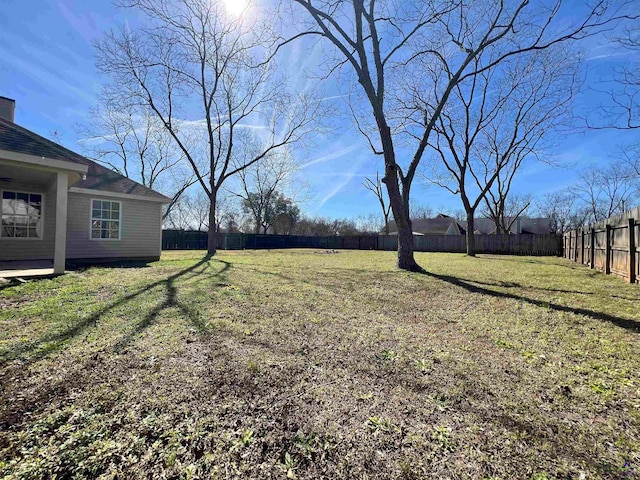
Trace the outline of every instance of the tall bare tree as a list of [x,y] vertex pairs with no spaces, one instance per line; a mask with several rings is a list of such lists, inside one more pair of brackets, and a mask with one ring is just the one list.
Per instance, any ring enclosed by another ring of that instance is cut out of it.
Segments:
[[[449,103],[442,111],[434,127],[435,134],[430,146],[436,152],[425,179],[460,196],[467,218],[467,254],[475,257],[475,213],[486,198],[498,198],[497,203],[485,202],[495,214],[497,230],[503,230],[506,199],[513,179],[526,159],[537,155],[543,146],[543,140],[563,122],[573,96],[576,71],[571,52],[554,49],[526,53],[506,61],[499,67],[482,71],[465,82],[459,82],[454,89]],[[502,55],[498,48],[488,53],[489,59]],[[481,70],[480,65],[476,65],[476,70]]]
[[635,15],[631,15],[624,23],[623,28],[618,29],[610,37],[611,42],[619,47],[621,53],[627,53],[626,59],[622,65],[611,70],[612,75],[608,82],[608,87],[605,92],[609,97],[608,101],[596,109],[592,109],[586,119],[587,126],[594,129],[640,130],[640,16],[636,8]]
[[[508,59],[529,51],[542,50],[562,42],[578,40],[595,33],[610,22],[619,18],[618,12],[612,12],[605,0],[597,1],[577,23],[561,28],[558,13],[562,4],[561,0],[547,4],[522,0],[511,2],[500,0],[486,0],[467,2],[426,0],[401,2],[378,0],[291,0],[306,13],[301,31],[288,41],[308,35],[318,36],[326,40],[333,49],[328,55],[329,74],[338,69],[351,73],[361,88],[362,102],[354,109],[360,130],[367,138],[373,151],[384,158],[384,177],[394,218],[398,227],[398,267],[407,270],[420,270],[414,258],[413,236],[409,211],[411,186],[434,129],[451,94],[459,83],[497,66]],[[437,95],[427,104],[414,101],[415,87],[426,83]],[[440,65],[444,74],[432,89],[431,78],[423,66],[433,64]],[[407,135],[415,141],[407,162],[403,162],[398,150]],[[487,58],[484,51],[500,45],[500,55]],[[420,119],[408,128],[409,118]]]
[[169,134],[152,113],[139,106],[119,103],[114,92],[105,91],[101,97],[99,105],[90,110],[90,124],[79,126],[78,131],[84,138],[82,142],[88,155],[106,166],[123,175],[138,181],[149,188],[161,191],[172,199],[163,211],[163,221],[167,218],[185,191],[197,181],[194,175],[184,168],[184,155],[174,144]]
[[421,219],[428,219],[433,217],[435,213],[433,208],[427,205],[418,203],[412,202],[410,206],[410,214],[412,220]]
[[512,194],[510,191],[510,182],[503,183],[499,177],[495,181],[497,189],[491,189],[485,197],[485,205],[484,216],[493,220],[495,225],[497,234],[506,234],[510,232],[513,226],[530,208],[532,204],[532,196],[528,194]]
[[626,164],[620,161],[613,161],[610,165],[603,167],[594,166],[584,169],[581,173],[578,181],[569,188],[570,191],[584,207],[588,214],[587,221],[592,222],[597,222],[622,213],[633,206],[634,201],[640,199],[637,187],[637,179]]
[[[259,16],[246,15],[234,16],[227,11],[223,0],[123,0],[122,6],[135,9],[143,25],[135,30],[126,28],[109,32],[97,45],[98,68],[109,76],[121,95],[121,102],[142,106],[156,117],[182,153],[209,200],[209,228],[208,253],[214,255],[216,248],[216,205],[218,194],[229,179],[282,148],[298,143],[310,131],[316,103],[302,93],[291,92],[284,77],[272,61],[264,61],[265,56],[269,57],[268,47],[272,44],[269,19]],[[262,146],[257,150],[236,147],[257,138]]]
[[254,233],[266,232],[269,226],[266,221],[267,214],[275,193],[288,191],[295,174],[299,170],[299,166],[288,152],[283,150],[265,157],[262,161],[238,172],[238,187],[233,189],[233,194],[240,199],[244,209],[251,215],[254,226]]
[[376,173],[376,180],[375,182],[368,177],[364,179],[363,185],[366,189],[372,192],[376,196],[381,208],[382,216],[384,220],[384,234],[389,236],[389,218],[391,211],[391,204],[387,205],[381,180],[378,173]]
[[542,217],[550,219],[550,224],[552,232],[558,235],[562,235],[569,231],[582,227],[587,221],[589,214],[588,210],[578,202],[575,196],[569,192],[565,191],[548,193],[535,201],[534,211]]
[[[169,214],[164,220],[165,224],[172,228],[190,230],[209,231],[209,210],[210,204],[208,196],[201,190],[190,190],[180,197]],[[234,200],[235,198],[221,192],[216,203],[216,221],[219,223],[215,226],[217,231],[235,221],[238,214],[238,207]]]

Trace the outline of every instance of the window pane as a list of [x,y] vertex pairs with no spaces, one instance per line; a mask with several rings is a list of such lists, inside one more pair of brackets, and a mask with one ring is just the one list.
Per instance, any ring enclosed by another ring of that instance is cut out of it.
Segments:
[[116,202],[113,202],[112,205],[112,210],[117,211],[119,212],[120,208],[120,204]]
[[4,237],[13,237],[14,235],[14,226],[13,222],[9,219],[3,216],[2,221],[2,226],[1,235]]
[[119,212],[115,211],[112,211],[111,214],[111,219],[115,220],[119,220]]
[[37,215],[37,216],[41,215],[41,204],[39,203],[30,203],[29,206],[29,214],[32,215]]
[[101,221],[99,220],[93,220],[92,223],[92,229],[100,229],[101,225]]
[[93,200],[93,203],[92,208],[98,210],[100,210],[102,207],[102,202],[98,200]]
[[29,222],[29,217],[27,216],[14,216],[13,218],[13,222],[18,226],[27,226]]
[[96,209],[92,210],[92,219],[99,218],[97,219],[102,218],[101,215],[101,210],[94,210]]
[[2,213],[8,214],[10,213],[14,213],[15,195],[17,195],[13,192],[8,192],[4,191],[3,194],[2,209]]
[[4,214],[8,214],[13,213],[13,201],[11,200],[3,199],[2,202],[2,213]]
[[[15,214],[22,215],[27,215],[29,210],[29,206],[28,201],[21,199],[17,199],[10,202],[14,203],[13,204],[13,210]],[[27,196],[29,195],[24,194]],[[18,196],[20,195],[19,193]]]
[[98,228],[92,228],[91,234],[91,238],[94,239],[99,239],[101,235],[101,230]]
[[101,238],[106,239],[110,238],[109,237],[108,230],[101,230]]
[[40,238],[42,226],[42,195],[17,192],[9,192],[5,191],[2,195],[2,229],[0,233],[2,237],[33,238]]

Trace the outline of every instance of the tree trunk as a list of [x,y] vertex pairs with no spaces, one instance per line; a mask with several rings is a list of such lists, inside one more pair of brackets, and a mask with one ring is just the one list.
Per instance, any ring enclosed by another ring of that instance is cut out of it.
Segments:
[[502,232],[502,228],[503,228],[499,217],[497,214],[494,218],[494,221],[496,229],[495,231],[497,235],[501,234]]
[[475,257],[476,255],[475,238],[474,211],[467,211],[467,229],[466,233],[467,247],[467,255],[471,257]]
[[217,238],[217,231],[216,227],[217,223],[216,218],[216,198],[217,196],[215,191],[212,191],[210,198],[209,217],[208,240],[207,247],[208,255],[212,256],[216,254]]
[[386,170],[386,184],[391,206],[398,231],[398,252],[397,267],[401,269],[415,272],[423,270],[416,262],[414,258],[414,245],[412,227],[409,212],[409,207],[403,198],[397,180],[395,170],[391,167]]

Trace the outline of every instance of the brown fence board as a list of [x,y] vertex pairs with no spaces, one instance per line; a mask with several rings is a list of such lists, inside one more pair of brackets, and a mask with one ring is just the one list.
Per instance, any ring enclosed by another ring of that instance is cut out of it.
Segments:
[[640,271],[640,223],[636,220],[640,215],[640,206],[638,208],[594,225],[565,233],[562,243],[564,248],[563,256],[576,262],[589,265],[608,274],[613,274],[621,277],[632,283],[639,283]]

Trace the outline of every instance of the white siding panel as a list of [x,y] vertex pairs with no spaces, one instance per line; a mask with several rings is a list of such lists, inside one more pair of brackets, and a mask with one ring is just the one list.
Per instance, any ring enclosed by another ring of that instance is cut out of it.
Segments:
[[56,204],[55,185],[48,188],[39,188],[17,182],[14,182],[2,187],[2,190],[35,193],[43,194],[44,212],[43,239],[17,239],[0,237],[0,261],[23,260],[53,260],[55,239],[55,210]]
[[[161,248],[162,205],[161,203],[127,199],[121,199],[110,197],[101,197],[97,191],[95,195],[69,193],[68,210],[67,253],[67,259],[136,258],[155,258],[160,256]],[[92,199],[121,202],[121,240],[90,240],[90,226],[91,204]]]

